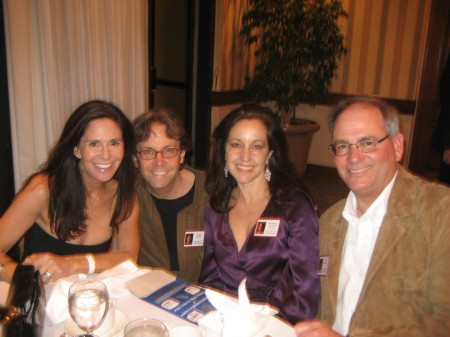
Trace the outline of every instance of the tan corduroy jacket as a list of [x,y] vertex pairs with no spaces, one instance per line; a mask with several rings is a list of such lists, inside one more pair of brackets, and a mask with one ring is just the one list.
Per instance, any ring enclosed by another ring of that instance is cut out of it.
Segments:
[[[409,173],[400,167],[388,203],[388,208],[380,229],[362,290],[349,329],[349,337],[375,336],[392,337],[450,337],[450,188],[428,182]],[[346,201],[342,200],[332,207],[320,219],[320,230],[321,256],[329,256],[328,274],[321,278],[322,293],[320,318],[332,326],[336,315],[337,296],[340,264],[348,223],[341,215]]]

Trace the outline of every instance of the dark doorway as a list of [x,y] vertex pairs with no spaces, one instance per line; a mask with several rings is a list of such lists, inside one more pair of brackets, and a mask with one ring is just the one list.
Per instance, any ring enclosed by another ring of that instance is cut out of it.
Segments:
[[446,59],[447,53],[450,47],[450,2],[447,0],[433,0],[431,9],[426,47],[422,75],[416,107],[410,159],[408,167],[414,172],[432,179],[436,179],[438,174],[439,164],[439,155],[431,149],[431,142],[440,108],[439,97],[439,83]]
[[0,5],[0,87],[0,169],[0,215],[2,215],[9,205],[14,196],[14,180],[12,154],[12,146],[10,126],[8,87],[7,75],[6,54],[3,6]]
[[191,136],[194,151],[192,165],[202,168],[207,164],[210,127],[210,94],[212,86],[212,76],[214,21],[214,7],[215,1],[207,0],[149,0],[149,53],[150,75],[150,108],[167,107],[172,109],[183,117],[187,131]]
[[193,51],[194,41],[195,17],[190,13],[195,13],[193,9],[195,4],[193,0],[184,1],[172,0],[151,0],[149,23],[153,26],[150,30],[151,34],[149,38],[150,42],[150,65],[153,72],[152,77],[153,95],[151,103],[154,107],[159,107],[163,106],[171,108],[188,120],[190,119],[192,111],[191,103],[189,102],[192,95],[192,81],[189,75],[193,68]]

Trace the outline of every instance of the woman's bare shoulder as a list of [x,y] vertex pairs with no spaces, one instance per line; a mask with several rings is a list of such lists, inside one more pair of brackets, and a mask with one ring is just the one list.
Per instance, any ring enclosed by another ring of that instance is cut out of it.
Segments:
[[[19,192],[1,219],[2,220],[1,224],[14,239],[14,243],[23,235],[34,222],[38,222],[42,224],[46,223],[48,208],[48,187],[46,175],[37,174],[39,175],[33,176]],[[14,236],[15,233],[17,237]]]
[[23,195],[32,196],[41,200],[48,200],[49,192],[48,175],[44,173],[39,173],[31,178],[29,182],[21,189],[19,195]]

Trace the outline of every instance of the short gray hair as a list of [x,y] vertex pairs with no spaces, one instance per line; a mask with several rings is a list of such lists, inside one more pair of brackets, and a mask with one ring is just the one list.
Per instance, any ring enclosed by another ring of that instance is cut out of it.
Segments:
[[334,129],[335,123],[338,117],[345,109],[354,104],[361,103],[372,105],[379,109],[382,114],[384,121],[386,131],[390,138],[398,134],[400,130],[399,113],[397,109],[385,101],[381,99],[365,96],[359,96],[357,97],[352,97],[352,98],[340,101],[335,108],[331,111],[328,122],[329,122],[329,130],[332,136]]

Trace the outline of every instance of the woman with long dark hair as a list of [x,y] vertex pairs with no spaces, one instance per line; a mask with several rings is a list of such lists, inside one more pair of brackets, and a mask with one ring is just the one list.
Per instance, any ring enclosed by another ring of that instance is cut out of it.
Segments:
[[270,109],[254,104],[247,104],[233,111],[226,116],[214,131],[213,138],[211,162],[207,173],[206,188],[211,198],[205,212],[205,253],[200,280],[204,284],[235,295],[242,278],[247,278],[247,287],[251,300],[265,302],[279,308],[280,316],[294,323],[300,320],[313,318],[317,314],[320,292],[317,271],[319,264],[318,217],[313,203],[310,197],[302,188],[291,164],[286,157],[286,143],[282,130]]
[[111,103],[95,100],[83,104],[73,112],[66,123],[59,140],[52,150],[46,163],[35,173],[28,178],[7,211],[0,219],[0,279],[10,281],[17,264],[5,254],[11,247],[23,237],[23,263],[32,264],[41,272],[44,282],[52,281],[71,274],[100,272],[128,258],[137,259],[139,244],[138,219],[139,215],[139,204],[134,192],[134,167],[132,157],[135,150],[132,125],[122,111]]

